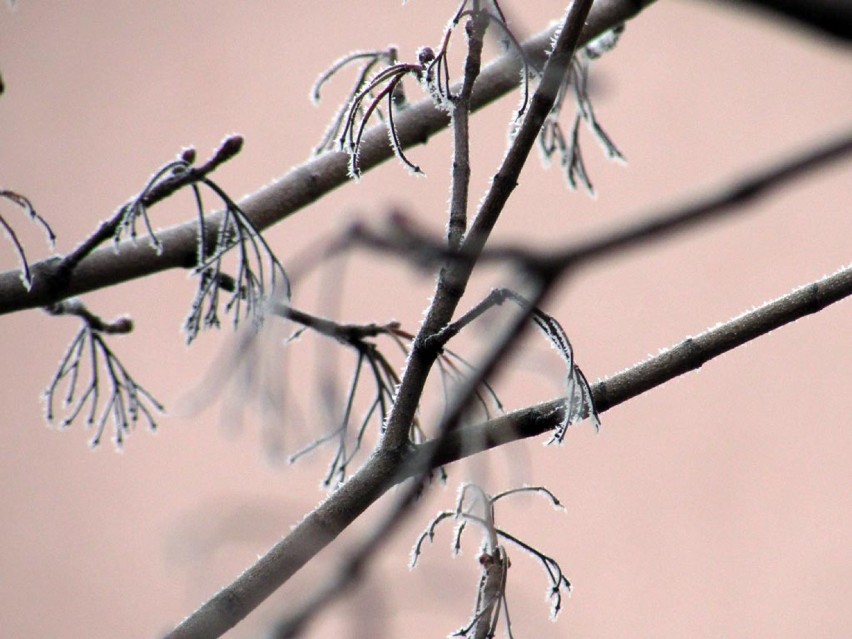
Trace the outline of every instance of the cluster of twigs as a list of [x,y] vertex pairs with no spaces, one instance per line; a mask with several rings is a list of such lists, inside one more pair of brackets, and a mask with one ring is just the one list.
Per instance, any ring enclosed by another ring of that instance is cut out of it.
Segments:
[[[398,63],[398,52],[395,46],[383,51],[357,52],[349,55],[336,62],[319,78],[312,91],[313,100],[318,101],[323,84],[345,67],[354,63],[361,63],[356,81],[344,106],[339,110],[314,152],[318,153],[329,150],[343,150],[349,155],[349,171],[354,178],[362,174],[358,164],[358,155],[365,130],[370,119],[374,114],[381,120],[386,120],[390,143],[398,158],[414,173],[422,173],[421,168],[409,160],[402,149],[394,119],[394,105],[402,107],[406,101],[402,81],[407,76],[413,76],[420,83],[429,83],[429,55],[421,54],[418,63]],[[388,65],[373,74],[374,69],[383,64]],[[387,107],[382,110],[382,104],[387,99]]]
[[[59,427],[68,427],[80,414],[86,414],[86,424],[95,428],[95,433],[90,443],[94,447],[100,443],[110,417],[114,426],[114,444],[120,449],[125,437],[142,416],[151,430],[155,430],[157,425],[153,415],[155,411],[163,412],[163,406],[150,392],[136,381],[104,339],[104,335],[121,335],[131,333],[133,322],[125,316],[108,323],[90,312],[79,299],[71,298],[45,308],[52,315],[75,315],[84,323],[62,358],[58,369],[45,392],[46,418],[51,423],[55,418],[55,402],[62,383],[66,382],[66,389],[61,403],[66,413]],[[103,376],[108,388],[106,400],[101,404]],[[84,370],[88,370],[88,382],[83,382]]]
[[[196,338],[200,329],[219,326],[220,296],[222,289],[231,294],[224,306],[225,312],[232,312],[232,321],[235,329],[242,319],[250,319],[256,328],[262,323],[265,312],[265,304],[270,299],[290,296],[290,282],[283,266],[273,250],[242,209],[216,183],[204,177],[202,182],[218,196],[225,207],[217,229],[212,247],[208,248],[204,208],[199,188],[196,184],[192,185],[198,212],[199,225],[198,264],[192,271],[200,283],[184,326],[188,342]],[[231,276],[224,272],[223,260],[232,250],[236,250],[236,277]]]
[[[293,462],[328,443],[335,442],[337,446],[323,482],[325,486],[339,485],[346,477],[350,465],[362,447],[368,427],[375,421],[383,427],[393,400],[394,391],[400,380],[396,369],[374,338],[387,335],[405,354],[407,349],[403,341],[407,336],[397,323],[358,325],[343,325],[327,319],[314,316],[286,305],[277,305],[272,308],[274,313],[301,325],[300,332],[311,330],[321,335],[335,340],[356,353],[356,361],[351,376],[342,414],[332,430],[291,455],[289,459]],[[353,413],[365,368],[373,383],[373,393],[367,408],[357,422],[353,432]],[[420,423],[415,420],[412,424],[412,438],[421,439]]]
[[507,490],[491,496],[479,486],[472,484],[463,484],[459,491],[455,509],[442,511],[437,514],[418,538],[412,550],[411,567],[415,566],[421,554],[424,541],[433,542],[437,527],[444,521],[452,519],[456,522],[452,543],[453,556],[457,556],[461,550],[463,534],[470,523],[481,528],[482,538],[479,559],[481,572],[473,614],[469,623],[452,634],[456,636],[494,637],[502,613],[504,617],[507,636],[513,637],[506,590],[511,562],[503,542],[508,542],[529,554],[541,564],[548,577],[549,583],[548,597],[551,601],[551,617],[555,619],[562,607],[562,595],[570,593],[571,585],[558,562],[554,559],[496,524],[495,503],[506,497],[523,493],[533,493],[545,496],[554,508],[562,509],[561,503],[551,491],[542,486],[528,486]]
[[493,307],[502,305],[507,300],[513,302],[528,313],[531,320],[561,357],[567,371],[565,380],[564,395],[566,404],[563,421],[554,431],[551,441],[561,443],[569,426],[589,417],[597,430],[601,427],[599,415],[595,409],[587,379],[574,361],[573,349],[565,332],[558,320],[537,307],[532,306],[528,300],[518,293],[508,288],[499,288],[494,290],[473,308],[455,321],[449,324],[435,336],[435,340],[443,344],[469,324]]
[[452,35],[462,20],[466,18],[479,23],[479,27],[467,25],[468,30],[478,28],[484,31],[488,24],[498,24],[504,36],[520,54],[523,62],[523,101],[518,113],[519,118],[527,107],[530,70],[521,46],[509,28],[504,15],[496,1],[463,0],[448,25],[437,52],[431,46],[418,49],[416,62],[400,62],[397,47],[382,50],[354,52],[333,63],[317,80],[311,92],[312,99],[317,103],[324,85],[347,66],[358,65],[356,79],[351,90],[315,149],[315,154],[339,150],[348,153],[350,176],[360,177],[358,157],[364,133],[373,114],[386,125],[390,144],[398,159],[414,174],[423,173],[422,169],[404,154],[393,112],[407,107],[403,81],[407,77],[412,77],[439,108],[451,113],[456,97],[451,90],[448,54]]
[[[286,298],[290,292],[290,285],[283,267],[274,252],[245,213],[208,174],[241,151],[243,140],[239,135],[226,138],[211,158],[202,165],[195,166],[195,149],[186,149],[174,160],[159,168],[138,193],[75,249],[60,260],[56,273],[59,280],[69,277],[78,264],[109,238],[118,246],[122,239],[138,240],[140,222],[145,230],[144,236],[156,252],[162,253],[163,245],[150,219],[149,208],[183,188],[191,188],[198,215],[197,250],[193,274],[197,276],[198,288],[184,326],[189,343],[196,338],[202,328],[218,327],[223,290],[228,296],[223,309],[232,313],[234,327],[248,319],[256,328],[262,321],[266,301],[274,295]],[[109,417],[114,423],[116,444],[120,446],[131,425],[144,415],[152,429],[156,426],[151,412],[163,408],[146,389],[138,384],[105,341],[105,336],[130,332],[133,324],[128,318],[110,324],[101,321],[76,299],[68,299],[45,308],[51,314],[72,314],[83,318],[83,326],[72,342],[46,392],[48,400],[47,419],[54,420],[53,399],[60,381],[70,379],[64,405],[71,406],[61,425],[68,426],[89,406],[87,421],[91,424],[95,420],[100,392],[99,363],[101,359],[112,389],[106,406],[98,418],[93,445],[99,444]],[[208,187],[225,206],[219,216],[211,219],[206,215],[200,186]],[[81,359],[87,347],[91,357],[90,380],[86,389],[78,394]],[[232,276],[225,271],[224,260],[233,251],[236,255],[236,274]],[[26,199],[16,196],[15,201],[35,213]]]
[[[316,316],[282,303],[270,306],[270,313],[296,323],[301,327],[287,343],[307,331],[329,338],[354,351],[356,359],[343,403],[343,410],[332,429],[290,456],[289,460],[293,462],[327,444],[335,443],[336,447],[323,482],[324,486],[337,486],[345,480],[351,464],[363,447],[365,436],[371,423],[376,423],[380,434],[388,418],[397,388],[401,381],[395,366],[376,338],[387,337],[405,358],[410,355],[410,344],[415,337],[394,321],[383,324],[341,324],[329,319]],[[449,403],[453,391],[473,368],[466,359],[448,348],[443,348],[437,361],[445,403]],[[496,412],[502,414],[505,410],[494,390],[487,381],[474,391],[483,416],[489,418]],[[365,372],[372,382],[372,390],[367,407],[359,418],[352,417]],[[410,436],[412,444],[418,445],[428,439],[416,415],[411,424]],[[441,478],[446,478],[445,473],[440,469]]]

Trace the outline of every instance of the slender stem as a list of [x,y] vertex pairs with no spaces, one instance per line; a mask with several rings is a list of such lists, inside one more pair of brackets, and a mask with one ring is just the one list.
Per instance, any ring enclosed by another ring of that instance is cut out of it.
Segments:
[[459,247],[467,227],[467,210],[469,198],[469,185],[471,173],[469,127],[470,103],[474,83],[480,72],[483,41],[489,22],[487,13],[480,11],[466,25],[468,36],[468,52],[465,64],[464,77],[461,90],[457,96],[447,96],[452,104],[452,124],[454,140],[454,154],[452,168],[452,189],[450,199],[450,213],[448,229],[448,245],[451,250]]

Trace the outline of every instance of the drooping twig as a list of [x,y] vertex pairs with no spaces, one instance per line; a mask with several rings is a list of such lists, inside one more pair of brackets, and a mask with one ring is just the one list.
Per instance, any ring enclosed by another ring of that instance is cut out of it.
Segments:
[[[374,325],[340,325],[323,318],[319,318],[286,306],[279,305],[276,312],[313,330],[338,341],[354,350],[357,358],[346,397],[344,410],[335,429],[290,456],[291,463],[329,442],[337,441],[337,448],[323,483],[327,486],[339,486],[346,478],[349,467],[362,446],[367,427],[374,421],[382,428],[393,400],[394,391],[399,382],[397,373],[385,355],[370,338],[380,335],[393,335],[398,326],[393,322],[383,326]],[[374,393],[367,410],[361,418],[353,436],[351,426],[352,412],[364,367],[370,373],[373,383]],[[411,428],[420,430],[416,419]],[[353,442],[352,450],[348,449],[350,438]]]
[[488,296],[469,311],[426,341],[443,345],[451,338],[488,310],[508,300],[527,310],[531,319],[564,360],[567,371],[566,381],[567,401],[564,422],[554,430],[553,441],[561,443],[569,426],[582,420],[587,416],[591,417],[596,429],[600,429],[600,421],[592,401],[588,383],[583,373],[574,363],[573,350],[565,332],[556,318],[549,315],[539,308],[530,307],[530,303],[519,294],[509,289],[501,288],[492,291]]
[[398,63],[398,51],[394,46],[385,50],[367,51],[360,51],[349,54],[334,63],[319,76],[311,90],[311,100],[316,104],[320,103],[322,87],[344,68],[356,64],[361,64],[352,89],[325,132],[320,142],[314,149],[314,155],[320,155],[326,152],[339,150],[340,138],[351,102],[368,83],[376,67],[382,64],[392,66]]
[[[121,448],[125,437],[142,416],[153,431],[157,426],[153,413],[164,408],[147,389],[139,385],[102,336],[127,334],[133,330],[133,322],[125,316],[108,323],[90,311],[76,297],[45,308],[52,315],[73,315],[83,319],[83,326],[72,341],[45,393],[46,416],[49,423],[55,419],[54,403],[61,383],[65,381],[67,385],[62,404],[68,410],[59,427],[64,428],[85,412],[88,425],[95,427],[95,434],[90,444],[94,447],[100,443],[108,420],[113,420],[115,446]],[[101,373],[106,375],[109,391],[105,403],[101,404]],[[85,386],[80,386],[81,372],[88,366],[89,380]]]
[[[50,248],[55,248],[56,236],[51,227],[43,217],[38,214],[28,198],[14,191],[3,189],[0,193],[0,199],[6,199],[23,208],[33,222],[38,224],[44,232]],[[21,280],[27,290],[31,289],[33,281],[29,263],[26,257],[25,250],[13,228],[1,214],[0,223],[13,245],[21,263]]]
[[[199,182],[213,191],[225,206],[212,246],[208,248],[202,200],[197,184],[192,184],[198,212],[200,232],[196,265],[192,272],[198,279],[198,288],[184,326],[188,342],[194,341],[201,328],[219,327],[220,290],[227,290],[231,296],[224,306],[225,312],[232,312],[232,322],[235,329],[243,318],[251,320],[255,329],[262,324],[267,302],[275,298],[288,299],[291,293],[289,279],[283,266],[273,250],[239,205],[232,200],[219,185],[204,176]],[[236,252],[236,277],[230,277],[223,272],[223,261],[232,251]]]
[[[422,82],[425,70],[423,63],[398,63],[396,48],[392,47],[385,51],[353,54],[337,62],[319,78],[313,91],[314,98],[318,100],[320,87],[334,74],[351,62],[364,60],[364,64],[345,106],[336,116],[317,149],[319,153],[327,148],[336,139],[334,149],[346,152],[349,157],[349,172],[352,177],[359,177],[361,172],[358,159],[365,130],[373,113],[386,121],[390,145],[397,157],[414,173],[422,173],[421,169],[407,158],[403,152],[394,120],[395,103],[402,103],[402,80],[409,75]],[[370,77],[371,72],[379,63],[387,63],[386,67]],[[387,97],[387,109],[382,113],[381,106]]]
[[[590,42],[572,58],[570,69],[566,75],[553,106],[547,116],[539,135],[539,148],[545,160],[549,161],[554,154],[559,154],[560,162],[571,189],[576,189],[579,180],[591,196],[595,194],[583,160],[579,139],[580,123],[585,122],[590,130],[603,146],[608,158],[624,161],[624,157],[605,131],[595,115],[588,87],[588,78],[591,61],[614,48],[623,29],[622,24]],[[570,135],[566,139],[560,121],[564,100],[570,90],[574,93],[576,104],[576,113]]]

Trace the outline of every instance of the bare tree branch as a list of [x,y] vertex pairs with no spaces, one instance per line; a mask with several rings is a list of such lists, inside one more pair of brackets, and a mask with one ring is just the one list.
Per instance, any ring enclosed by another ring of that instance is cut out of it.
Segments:
[[[339,534],[391,485],[411,450],[410,429],[419,404],[425,382],[440,350],[425,346],[426,339],[441,330],[451,319],[472,270],[472,265],[452,263],[439,274],[435,295],[413,344],[381,441],[371,457],[353,477],[306,517],[276,546],[228,587],[220,592],[184,621],[169,635],[169,639],[219,636],[238,622]],[[535,141],[537,133],[551,108],[575,50],[593,0],[576,0],[569,7],[527,114],[462,245],[482,246],[494,225]],[[420,492],[426,473],[422,473],[403,495],[393,513],[383,521],[347,564],[349,573],[356,571],[383,542],[383,532],[399,526]],[[295,613],[282,634],[296,632],[334,592],[323,588]],[[442,422],[439,436],[454,426],[465,405],[458,405]],[[472,64],[464,73],[476,73],[480,70]],[[510,347],[509,340],[500,343],[500,350]],[[351,575],[345,575],[341,582],[351,583]],[[474,398],[478,382],[468,394]]]
[[[679,376],[699,368],[712,359],[787,324],[819,311],[852,295],[852,264],[834,274],[795,290],[788,294],[694,337],[690,337],[655,356],[622,372],[593,384],[591,388],[595,406],[601,413]],[[441,442],[430,441],[420,446],[412,461],[412,475],[418,472],[426,461],[437,467],[513,441],[546,433],[558,426],[563,418],[564,399],[556,399],[498,417],[481,424],[465,427],[451,433]]]
[[[485,248],[532,147],[556,101],[578,46],[630,18],[654,0],[571,0],[562,29],[549,30],[481,70],[482,37],[495,16],[480,13],[480,2],[464,0],[455,18],[468,17],[468,57],[463,81],[451,88],[444,58],[447,104],[428,99],[393,113],[400,76],[386,75],[377,99],[388,99],[388,124],[365,130],[375,102],[365,108],[359,128],[347,120],[349,138],[358,148],[349,155],[328,151],[236,205],[218,191],[230,211],[243,212],[251,231],[270,227],[345,183],[356,167],[366,171],[393,156],[394,151],[412,169],[401,150],[425,141],[453,121],[455,154],[447,241],[439,243],[401,226],[401,233],[390,239],[359,230],[349,236],[441,268],[434,298],[417,335],[404,334],[412,340],[402,380],[385,360],[386,377],[377,376],[384,437],[368,460],[348,482],[342,482],[350,457],[342,446],[341,485],[264,556],[183,622],[167,637],[220,637],[295,574],[391,488],[410,479],[397,499],[353,551],[345,554],[328,579],[303,604],[290,609],[275,636],[292,637],[355,582],[413,509],[426,485],[430,470],[519,439],[555,431],[559,441],[568,425],[597,414],[701,366],[706,362],[761,335],[852,295],[852,265],[694,337],[591,387],[580,372],[585,411],[577,411],[574,394],[467,427],[462,419],[479,396],[477,389],[502,367],[534,317],[558,346],[572,370],[573,356],[567,337],[551,318],[535,308],[572,268],[671,234],[752,202],[758,196],[852,151],[852,135],[716,192],[702,200],[548,253],[521,247]],[[206,235],[227,235],[227,211],[205,216],[196,190],[201,219],[157,233],[156,250],[125,241],[114,249],[97,248],[109,237],[117,237],[140,216],[153,238],[144,207],[188,184],[208,183],[205,174],[240,150],[237,137],[204,167],[190,168],[193,160],[188,153],[159,172],[136,198],[67,255],[36,263],[23,291],[18,273],[0,273],[0,314],[40,306],[56,314],[73,314],[83,319],[84,329],[68,351],[48,391],[50,407],[57,383],[70,378],[69,401],[76,416],[91,396],[90,415],[96,415],[98,400],[97,376],[77,403],[72,402],[84,339],[91,339],[92,362],[103,352],[113,385],[108,407],[117,406],[119,442],[130,420],[120,421],[122,401],[134,423],[139,413],[155,426],[146,402],[161,407],[145,390],[136,384],[98,335],[128,333],[133,324],[124,318],[108,323],[85,308],[72,296],[171,268],[207,267]],[[456,393],[429,441],[410,436],[427,380],[449,339],[487,308],[484,303],[457,321],[452,322],[474,267],[482,259],[513,260],[531,284],[530,301],[517,299],[522,311],[495,337],[493,347]],[[537,90],[468,232],[469,114],[519,85],[518,74],[548,58]],[[505,608],[506,554],[496,543],[498,536],[537,555],[552,577],[558,611],[560,587],[571,587],[554,560],[495,526],[492,514],[461,512],[468,521],[484,525],[492,541],[486,546],[491,575],[477,604],[475,636],[492,636],[502,601]],[[396,324],[339,324],[281,304],[271,310],[318,333],[354,347],[360,354],[342,423],[349,421],[367,340],[380,335],[401,337]],[[819,0],[814,7],[792,10],[789,3],[770,0],[741,0],[774,9],[849,38],[839,1]],[[235,318],[243,299],[249,305],[267,301],[240,294],[240,276],[235,281],[214,269],[203,283],[237,285]],[[832,5],[837,24],[826,25],[817,6]],[[360,97],[380,88],[376,77]],[[577,170],[589,186],[580,157]],[[23,249],[9,232],[23,259]]]
[[[62,299],[172,268],[193,268],[196,263],[198,222],[190,222],[157,232],[162,245],[162,254],[156,255],[149,247],[125,241],[118,245],[117,250],[106,248],[95,251],[77,264],[68,278],[59,288],[52,287],[62,258],[52,258],[31,264],[34,282],[29,293],[22,284],[16,270],[0,274],[0,314],[47,305]],[[239,203],[257,230],[262,230],[288,217],[348,181],[348,155],[339,152],[325,154],[292,170],[285,176]],[[478,110],[517,87],[523,60],[515,53],[511,52],[484,67],[471,95],[471,110]],[[449,120],[447,113],[435,107],[431,99],[427,98],[406,108],[395,120],[401,148],[426,143],[430,137],[448,126]],[[635,16],[655,0],[597,0],[581,34],[580,45]],[[366,171],[394,156],[383,124],[365,133],[359,156],[359,166]],[[553,37],[552,27],[535,36],[524,44],[524,52],[529,59],[542,64]],[[214,231],[222,215],[218,213],[210,216],[209,228]]]

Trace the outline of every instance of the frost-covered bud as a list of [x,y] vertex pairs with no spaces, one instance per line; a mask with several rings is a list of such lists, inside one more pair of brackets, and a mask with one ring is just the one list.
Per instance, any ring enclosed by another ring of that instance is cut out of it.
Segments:
[[227,159],[239,153],[243,145],[244,139],[240,134],[234,134],[224,140],[217,154],[220,157]]
[[110,330],[109,332],[117,334],[123,334],[130,333],[133,329],[133,322],[131,318],[124,316],[113,321],[109,326]]
[[180,160],[188,165],[192,165],[195,161],[196,157],[196,151],[193,147],[188,147],[181,152]]
[[435,59],[435,55],[433,50],[431,47],[425,46],[418,49],[417,54],[418,60],[420,64],[425,66],[430,63]]

